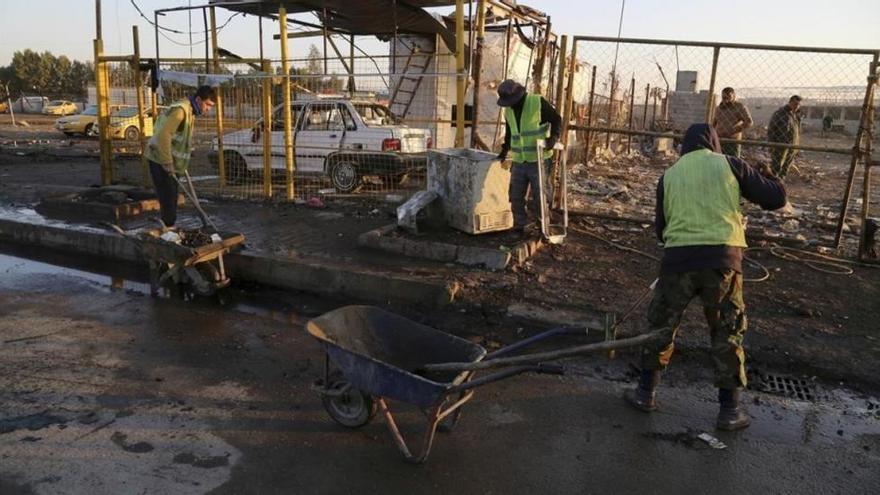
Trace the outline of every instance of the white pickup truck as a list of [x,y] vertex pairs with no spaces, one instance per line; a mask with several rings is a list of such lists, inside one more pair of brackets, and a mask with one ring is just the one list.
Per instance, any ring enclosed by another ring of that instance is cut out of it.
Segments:
[[[405,174],[426,168],[426,150],[432,147],[431,131],[398,124],[396,119],[386,107],[373,102],[361,102],[342,99],[293,101],[291,107],[297,176],[311,175],[329,176],[333,186],[338,192],[351,192],[359,186],[366,176],[379,176],[386,180],[399,181]],[[263,147],[262,134],[266,129],[261,118],[252,128],[224,134],[224,156],[228,179],[234,183],[243,181],[246,177],[260,177],[263,170]],[[275,172],[285,170],[283,103],[274,107],[271,122],[271,167]],[[217,163],[217,144],[215,139],[209,158],[213,164]]]

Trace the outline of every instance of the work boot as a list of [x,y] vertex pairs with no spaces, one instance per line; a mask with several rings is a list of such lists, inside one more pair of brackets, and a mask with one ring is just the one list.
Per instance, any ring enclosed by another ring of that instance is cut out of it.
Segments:
[[639,410],[645,412],[651,412],[657,410],[657,404],[655,398],[655,390],[660,380],[661,372],[658,370],[642,370],[638,384],[634,389],[624,391],[624,398],[630,405]]
[[716,424],[717,429],[729,431],[744,429],[750,425],[750,418],[740,404],[741,387],[735,389],[719,389],[718,395],[720,406]]

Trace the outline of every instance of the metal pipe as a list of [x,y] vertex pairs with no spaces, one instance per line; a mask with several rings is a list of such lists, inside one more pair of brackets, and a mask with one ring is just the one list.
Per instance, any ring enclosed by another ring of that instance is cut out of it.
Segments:
[[101,185],[109,185],[113,183],[112,153],[109,132],[109,86],[107,64],[103,58],[103,40],[95,39],[93,43],[97,105],[98,109],[98,117],[97,122],[99,134],[99,140],[101,171]]
[[[219,84],[216,89],[215,112],[215,119],[217,130],[218,160],[219,185],[221,192],[225,187],[227,183],[227,177],[224,152],[223,97],[223,88]],[[213,58],[213,73],[220,74],[220,63],[216,24],[215,7],[210,7],[210,31],[212,44]]]
[[837,229],[835,235],[834,247],[839,248],[845,222],[846,215],[852,191],[856,168],[861,154],[861,146],[862,136],[866,126],[867,109],[870,105],[873,92],[873,87],[877,84],[878,78],[877,72],[880,61],[880,52],[875,52],[873,59],[869,67],[869,73],[867,79],[867,84],[862,107],[862,111],[859,128],[856,134],[855,144],[850,151],[852,156],[846,186],[842,200],[838,220]]
[[[635,79],[633,76],[631,79],[630,94],[630,102],[628,114],[629,120],[628,124],[628,128],[631,132],[633,130],[634,120],[634,101],[635,83]],[[627,135],[627,153],[631,153],[631,147],[632,135]]]
[[144,97],[143,79],[140,67],[140,51],[138,26],[134,25],[132,28],[133,52],[132,62],[135,81],[136,96],[137,100],[139,132],[138,138],[140,151],[140,158],[142,170],[142,183],[144,187],[148,187],[150,182],[149,175],[148,162],[145,156],[146,140],[145,132],[146,127],[145,122],[145,115],[146,111]]
[[717,66],[720,53],[720,47],[716,46],[713,51],[713,55],[709,89],[708,92],[705,113],[705,123],[711,123],[714,112],[714,94],[717,72]]
[[[587,111],[587,128],[592,127],[592,121],[594,105],[595,87],[596,82],[597,66],[593,65],[592,70],[590,92]],[[585,135],[585,155],[584,160],[589,161],[591,150],[590,146],[591,142],[592,132],[588,129]],[[573,49],[577,47],[577,43],[573,43]]]
[[[790,144],[753,140],[741,140],[721,138],[721,143],[740,143],[744,145],[748,145],[772,148],[780,148],[805,151],[810,151],[849,155],[853,152],[851,148],[831,148],[811,146],[795,145]],[[612,127],[596,126],[586,126],[574,125],[569,128],[578,131],[587,131],[601,133],[609,133],[627,135],[633,135],[657,137],[666,137],[678,139],[683,139],[684,133],[663,132],[632,130]]]
[[102,25],[101,4],[101,0],[95,0],[95,4],[96,14],[95,16],[96,20],[96,39],[102,39]]
[[647,84],[645,91],[645,99],[643,111],[642,130],[646,130],[647,124],[647,114],[649,98],[650,90],[650,84]]
[[[476,48],[472,47],[473,59],[471,67],[473,76],[473,112],[471,120],[475,122],[479,122],[480,98],[482,77],[481,79],[485,31],[485,0],[478,0],[477,5],[477,19]],[[471,134],[470,147],[475,148],[479,139],[478,125],[471,125]]]
[[[263,115],[262,122],[263,172],[263,194],[267,199],[271,199],[273,195],[272,178],[272,128],[273,124],[272,119],[272,77],[264,77],[262,81],[262,111]],[[268,60],[264,60],[262,65],[264,73],[271,73],[271,65]]]
[[295,144],[293,140],[292,129],[293,121],[291,113],[291,86],[288,56],[287,19],[287,14],[286,9],[282,3],[279,7],[280,36],[283,77],[282,83],[283,99],[284,136],[285,158],[286,180],[286,200],[294,200]]
[[715,47],[737,49],[765,50],[799,52],[811,52],[845,54],[873,55],[877,51],[874,49],[850,49],[819,47],[810,47],[775,45],[749,44],[725,43],[693,41],[655,39],[624,38],[591,36],[574,36],[575,41],[611,42],[616,43],[664,45],[670,45],[714,48]]
[[456,97],[456,104],[457,108],[456,119],[456,130],[454,146],[459,148],[464,146],[465,92],[465,85],[464,42],[464,11],[463,0],[456,0],[455,22],[456,30],[456,70],[457,74]]

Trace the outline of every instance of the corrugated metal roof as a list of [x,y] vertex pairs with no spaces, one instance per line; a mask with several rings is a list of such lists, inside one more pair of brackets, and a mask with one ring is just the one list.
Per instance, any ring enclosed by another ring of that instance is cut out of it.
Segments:
[[326,8],[327,13],[326,26],[331,29],[357,35],[374,35],[384,38],[392,36],[395,32],[395,17],[396,19],[396,32],[412,34],[439,34],[450,48],[455,47],[455,34],[438,18],[425,11],[424,8],[455,5],[455,0],[304,0],[300,1],[282,0],[245,1],[239,0],[211,0],[210,3],[229,10],[255,15],[273,16],[278,13],[279,4],[283,4],[289,13],[317,12],[320,17]]

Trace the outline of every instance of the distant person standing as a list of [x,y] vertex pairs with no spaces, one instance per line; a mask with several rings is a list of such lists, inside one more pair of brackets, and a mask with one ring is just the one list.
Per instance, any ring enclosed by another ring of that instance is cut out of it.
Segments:
[[[776,110],[772,116],[768,125],[767,137],[769,142],[782,143],[794,145],[800,144],[800,135],[801,115],[799,111],[802,99],[799,95],[792,95],[787,104]],[[773,148],[771,152],[771,166],[774,173],[781,178],[785,177],[795,157],[798,153],[798,150],[783,148]]]
[[[550,198],[549,166],[553,148],[560,136],[562,119],[556,109],[541,95],[528,93],[523,85],[509,79],[502,82],[497,89],[498,97],[497,104],[504,109],[506,128],[505,139],[497,159],[505,160],[509,153],[513,163],[509,188],[509,199],[514,220],[514,230],[524,233],[528,232],[528,219],[525,202],[527,193],[530,189],[532,209],[536,216],[540,215],[540,196],[538,166],[545,166],[545,200]],[[545,140],[545,150],[542,157],[537,156],[537,143],[539,139]]]
[[[735,90],[731,87],[727,87],[722,90],[722,100],[716,109],[712,125],[720,138],[734,139],[738,141],[742,139],[743,131],[751,127],[753,120],[747,108],[740,102],[736,100]],[[723,154],[740,158],[742,146],[739,142],[723,142],[720,149]]]
[[155,187],[160,206],[161,218],[166,227],[171,227],[176,223],[178,188],[178,184],[174,179],[176,174],[185,174],[191,159],[193,129],[195,116],[206,114],[214,106],[216,99],[216,91],[208,86],[200,86],[192,96],[173,103],[159,116],[154,127],[154,132],[147,145],[144,153],[149,162],[150,173]]

